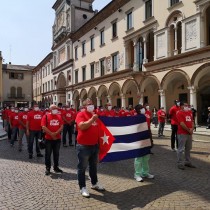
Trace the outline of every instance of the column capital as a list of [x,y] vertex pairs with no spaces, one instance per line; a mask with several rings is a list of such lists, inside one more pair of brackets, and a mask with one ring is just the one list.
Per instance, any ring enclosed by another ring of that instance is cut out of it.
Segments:
[[194,86],[191,86],[187,87],[188,91],[189,89],[191,93],[196,92],[196,88]]
[[159,94],[165,94],[165,90],[164,89],[160,89],[158,90]]

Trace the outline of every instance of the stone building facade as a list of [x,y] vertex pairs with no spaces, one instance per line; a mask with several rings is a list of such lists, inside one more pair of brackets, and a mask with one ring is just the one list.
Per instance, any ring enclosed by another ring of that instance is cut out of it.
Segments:
[[53,30],[53,66],[52,73],[55,80],[55,88],[52,93],[54,104],[60,101],[72,104],[78,107],[86,97],[92,97],[96,106],[103,105],[108,101],[114,106],[125,107],[139,103],[149,103],[151,108],[163,106],[168,110],[173,104],[174,99],[184,100],[193,105],[198,111],[198,122],[204,121],[203,116],[210,105],[210,34],[210,0],[161,0],[161,2],[153,0],[118,0],[112,1],[99,12],[92,11],[92,0],[71,1],[57,0],[53,7],[56,15]]

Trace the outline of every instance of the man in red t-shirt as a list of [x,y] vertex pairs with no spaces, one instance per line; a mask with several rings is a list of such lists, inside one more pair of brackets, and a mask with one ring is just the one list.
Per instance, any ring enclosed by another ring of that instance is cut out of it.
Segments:
[[161,106],[161,110],[160,108],[157,113],[159,125],[158,132],[158,137],[163,137],[164,135],[163,134],[165,123],[166,117],[166,113],[163,106],[162,108]]
[[54,170],[56,173],[60,173],[64,172],[59,168],[59,153],[61,141],[61,132],[63,128],[63,121],[60,114],[58,114],[58,107],[54,104],[50,106],[50,109],[51,113],[44,115],[41,121],[41,125],[43,130],[45,133],[46,146],[45,151],[45,160],[46,170],[45,175],[50,175],[51,161],[51,155],[53,151],[54,168]]
[[76,117],[76,121],[78,128],[77,144],[76,148],[77,148],[78,163],[77,170],[78,178],[78,182],[82,196],[86,197],[90,196],[88,191],[86,188],[86,184],[85,171],[89,162],[89,174],[91,179],[92,187],[90,188],[100,190],[104,190],[104,189],[98,182],[97,172],[97,168],[99,148],[98,141],[99,143],[99,132],[100,128],[98,120],[98,115],[94,113],[94,106],[91,99],[86,99],[84,103],[85,109],[83,112],[79,112]]
[[174,152],[175,150],[175,140],[176,142],[176,148],[178,148],[178,140],[177,135],[178,123],[176,113],[177,115],[177,113],[180,109],[180,102],[177,100],[174,101],[175,105],[171,107],[169,111],[169,115],[171,122],[171,127],[172,131],[171,136],[171,148]]
[[13,110],[15,111],[13,112],[9,115],[9,119],[10,127],[12,132],[11,137],[11,145],[13,148],[14,144],[14,141],[18,140],[17,139],[19,125],[18,116],[18,111],[19,111],[17,107]]
[[[181,108],[179,112],[178,110],[177,116],[178,126],[178,138],[179,144],[177,152],[178,162],[178,168],[184,170],[185,168],[184,166],[195,168],[195,167],[196,166],[192,165],[190,157],[190,151],[192,148],[192,137],[194,126],[192,113],[190,112],[188,108],[188,104],[186,103],[181,102],[180,105]],[[183,157],[184,155],[185,157],[185,158]]]
[[26,137],[27,143],[27,148],[29,144],[29,136],[27,135],[26,134],[26,124],[28,112],[29,111],[28,107],[25,107],[23,111],[19,113],[18,117],[19,121],[19,150],[21,153],[22,149],[22,140],[25,133]]
[[33,150],[34,138],[36,142],[36,149],[37,157],[43,157],[43,156],[40,151],[40,149],[38,143],[38,139],[42,138],[41,137],[41,121],[43,114],[43,112],[41,112],[38,105],[34,105],[33,110],[28,113],[26,125],[27,131],[27,135],[29,135],[29,145],[28,149],[29,153],[29,159],[32,159],[33,157]]
[[63,110],[61,115],[64,123],[63,130],[62,140],[64,148],[65,147],[67,147],[66,142],[66,134],[68,133],[69,142],[69,146],[75,146],[72,143],[72,137],[73,129],[75,118],[75,113],[70,109],[69,105],[66,105],[65,110]]

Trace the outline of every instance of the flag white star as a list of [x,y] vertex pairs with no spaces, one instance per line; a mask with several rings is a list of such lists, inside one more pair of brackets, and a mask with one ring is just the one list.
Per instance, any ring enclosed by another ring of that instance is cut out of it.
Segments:
[[108,144],[110,143],[108,142],[109,136],[107,136],[104,132],[104,136],[102,137],[101,137],[103,141],[103,144],[107,143]]

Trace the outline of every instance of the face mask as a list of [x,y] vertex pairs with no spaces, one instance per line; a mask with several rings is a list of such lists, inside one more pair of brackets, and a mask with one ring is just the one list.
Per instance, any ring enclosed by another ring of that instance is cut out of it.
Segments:
[[139,111],[141,111],[141,114],[145,114],[146,111],[145,108],[143,108]]
[[105,109],[100,109],[102,111]]
[[188,107],[184,106],[184,111],[189,111]]
[[23,110],[27,112],[28,110],[28,108],[26,108]]
[[14,112],[14,109],[11,109],[11,112]]
[[180,102],[175,103],[178,105],[176,106],[180,106]]
[[146,109],[149,110],[149,106],[146,106]]
[[51,114],[57,114],[58,112],[58,110],[57,109],[53,109],[51,112],[53,113]]
[[89,112],[93,112],[94,108],[94,105],[88,105],[87,108],[88,113]]
[[112,108],[112,106],[108,106],[108,107],[109,112]]
[[34,111],[39,111],[39,107],[34,107]]
[[70,110],[70,108],[66,108],[66,110]]
[[14,110],[15,113],[18,113],[18,110]]

